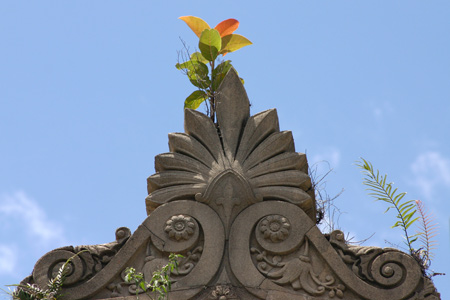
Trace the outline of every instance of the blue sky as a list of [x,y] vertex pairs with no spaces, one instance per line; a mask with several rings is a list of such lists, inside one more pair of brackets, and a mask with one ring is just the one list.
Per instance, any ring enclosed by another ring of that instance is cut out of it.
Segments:
[[183,47],[180,37],[195,50],[196,37],[178,16],[189,15],[201,16],[212,26],[227,18],[237,18],[241,24],[237,32],[249,38],[254,44],[228,56],[242,77],[252,105],[251,114],[275,107],[278,111],[281,129],[293,131],[297,151],[306,152],[311,166],[318,166],[318,174],[324,174],[331,167],[324,189],[332,196],[345,189],[335,202],[342,212],[336,226],[359,241],[374,235],[364,244],[385,247],[402,243],[401,230],[389,228],[396,220],[392,213],[383,214],[386,206],[369,198],[364,190],[361,175],[354,163],[360,156],[368,159],[402,191],[407,191],[409,199],[421,199],[439,223],[438,248],[431,269],[449,274],[433,278],[444,299],[450,298],[449,224],[450,218],[450,34],[450,3],[445,1],[286,1],[282,3],[254,1],[228,1],[215,4],[210,1],[3,1],[0,10],[0,37],[0,286],[18,282],[30,273],[37,259],[50,250],[67,245],[97,244],[113,241],[116,228],[127,225],[133,232],[145,218],[146,178],[154,173],[154,155],[168,151],[167,133],[183,131],[183,100],[194,90],[187,80],[174,66]]

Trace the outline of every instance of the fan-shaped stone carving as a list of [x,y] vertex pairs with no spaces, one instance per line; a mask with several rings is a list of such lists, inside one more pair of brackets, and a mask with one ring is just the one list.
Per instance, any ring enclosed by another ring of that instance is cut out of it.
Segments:
[[217,124],[213,123],[206,115],[190,109],[185,110],[185,133],[174,133],[169,135],[169,147],[171,152],[157,155],[155,164],[157,173],[148,178],[148,189],[149,195],[146,200],[148,215],[161,204],[180,199],[192,199],[206,204],[213,208],[220,216],[227,228],[238,213],[250,205],[265,200],[280,200],[292,203],[300,207],[315,221],[315,201],[310,179],[307,173],[308,168],[305,155],[295,152],[291,131],[280,132],[277,114],[275,108],[249,117],[249,102],[241,83],[237,84],[238,76],[232,70],[224,81],[217,97]]
[[430,279],[424,277],[417,261],[411,256],[396,250],[371,247],[352,247],[347,245],[342,232],[335,231],[328,235],[322,234],[316,226],[314,193],[308,173],[306,155],[295,152],[291,131],[280,131],[276,110],[272,109],[250,116],[247,95],[235,71],[230,70],[219,89],[216,100],[217,123],[213,123],[210,118],[194,110],[185,109],[185,133],[169,134],[169,152],[155,157],[156,173],[148,178],[148,194],[146,201],[148,217],[132,235],[127,228],[118,228],[115,242],[99,245],[61,248],[50,252],[38,261],[32,275],[23,282],[43,286],[63,262],[80,250],[87,250],[73,260],[63,291],[65,300],[91,299],[136,299],[136,294],[145,299],[149,299],[139,287],[126,282],[124,272],[127,267],[133,267],[149,281],[153,273],[166,264],[170,253],[182,254],[178,270],[171,274],[173,282],[169,299],[268,299],[272,300],[355,299],[378,300],[383,299],[402,300],[440,299]]

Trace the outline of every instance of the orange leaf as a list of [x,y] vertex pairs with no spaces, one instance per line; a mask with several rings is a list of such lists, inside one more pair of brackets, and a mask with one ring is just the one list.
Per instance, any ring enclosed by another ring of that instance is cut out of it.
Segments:
[[210,29],[210,27],[205,21],[200,18],[192,16],[181,16],[183,17],[179,17],[179,19],[183,20],[191,29],[199,38],[201,34],[205,29]]
[[220,34],[221,37],[232,34],[239,26],[239,22],[235,19],[228,19],[219,23],[215,28]]

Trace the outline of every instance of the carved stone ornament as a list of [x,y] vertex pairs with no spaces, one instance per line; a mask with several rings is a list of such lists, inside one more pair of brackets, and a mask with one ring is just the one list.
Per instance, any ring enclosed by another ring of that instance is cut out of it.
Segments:
[[189,216],[178,215],[176,216],[172,216],[166,223],[165,230],[169,237],[178,241],[182,239],[185,240],[189,240],[196,231],[196,223],[194,219]]
[[63,290],[63,300],[118,298],[122,299],[151,298],[139,287],[125,281],[125,269],[130,266],[142,273],[146,281],[150,281],[153,273],[167,264],[170,253],[181,254],[178,270],[171,272],[172,286],[168,299],[279,299],[305,300],[320,299],[359,299],[376,300],[385,299],[400,300],[441,299],[431,281],[423,276],[421,267],[413,257],[394,249],[370,247],[353,247],[346,244],[343,233],[338,230],[324,236],[316,226],[316,205],[305,154],[295,152],[291,131],[280,131],[276,109],[272,109],[250,116],[249,103],[245,90],[235,71],[231,69],[218,90],[216,97],[217,123],[213,123],[209,117],[195,110],[185,109],[185,133],[169,133],[169,152],[157,155],[155,159],[156,173],[148,178],[148,193],[146,204],[148,216],[133,234],[126,227],[116,230],[116,241],[108,244],[62,248],[51,251],[38,261],[31,276],[23,281],[43,287],[65,261],[81,250],[87,250],[72,260]]

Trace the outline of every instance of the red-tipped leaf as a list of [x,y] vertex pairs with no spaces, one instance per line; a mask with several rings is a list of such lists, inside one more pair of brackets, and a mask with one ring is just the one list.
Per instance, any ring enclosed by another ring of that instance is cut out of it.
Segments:
[[239,26],[239,22],[235,19],[228,19],[219,23],[214,29],[215,29],[219,32],[221,37],[232,34]]

